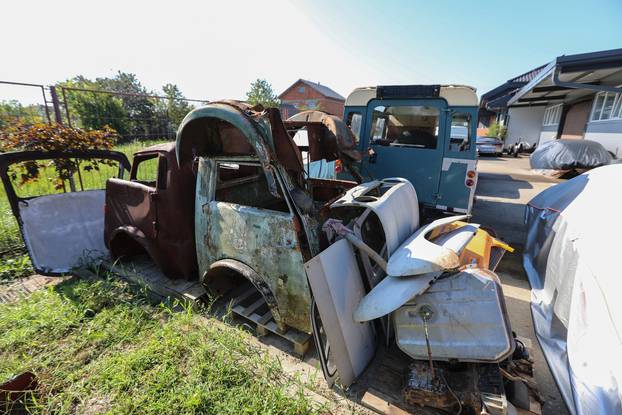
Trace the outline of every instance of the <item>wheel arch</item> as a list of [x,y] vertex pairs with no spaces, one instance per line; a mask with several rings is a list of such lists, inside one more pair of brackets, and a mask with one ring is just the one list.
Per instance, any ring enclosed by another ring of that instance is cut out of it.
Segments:
[[284,329],[285,325],[275,296],[267,282],[256,272],[249,266],[239,261],[232,259],[221,259],[211,264],[209,268],[201,277],[201,283],[207,288],[211,282],[218,278],[230,278],[234,274],[243,278],[250,282],[263,297],[271,312],[275,321],[280,328]]

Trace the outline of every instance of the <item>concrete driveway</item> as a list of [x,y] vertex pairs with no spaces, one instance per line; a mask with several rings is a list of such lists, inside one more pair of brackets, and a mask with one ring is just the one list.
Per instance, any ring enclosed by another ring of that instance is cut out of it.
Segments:
[[542,395],[546,402],[543,408],[543,414],[569,414],[545,360],[534,333],[530,307],[530,287],[522,265],[522,252],[525,236],[523,221],[525,204],[541,191],[562,181],[534,174],[530,170],[528,157],[480,157],[478,164],[478,181],[472,221],[494,229],[500,238],[512,245],[517,250],[512,254],[507,254],[496,270],[501,280],[513,330],[519,335],[530,340],[532,353],[535,363],[535,377]]

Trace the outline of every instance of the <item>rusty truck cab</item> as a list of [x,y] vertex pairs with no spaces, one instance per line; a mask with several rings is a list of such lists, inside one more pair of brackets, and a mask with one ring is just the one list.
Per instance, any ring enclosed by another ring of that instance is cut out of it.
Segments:
[[128,180],[110,178],[106,185],[106,194],[104,239],[114,259],[144,252],[171,278],[192,278],[196,272],[196,252],[194,244],[194,196],[195,178],[190,165],[179,167],[176,159],[175,142],[150,146],[135,153]]
[[288,326],[311,334],[310,314],[311,296],[303,264],[320,252],[320,241],[318,216],[324,204],[357,183],[344,181],[310,181],[306,179],[300,152],[288,133],[276,108],[262,109],[237,102],[229,101],[213,103],[190,112],[180,126],[177,138],[177,154],[180,165],[198,160],[197,181],[194,219],[199,277],[211,293],[219,294],[231,288],[242,278],[251,282],[262,295],[270,309],[279,329],[285,330]]

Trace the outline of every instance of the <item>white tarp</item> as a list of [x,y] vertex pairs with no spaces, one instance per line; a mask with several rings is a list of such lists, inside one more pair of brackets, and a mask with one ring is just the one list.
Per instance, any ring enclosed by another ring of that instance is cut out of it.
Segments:
[[576,414],[622,414],[622,285],[622,221],[618,216],[622,203],[622,165],[610,165],[595,169],[544,191],[530,201],[526,209],[527,236],[524,257],[524,265],[532,287],[532,311],[536,333],[555,379],[570,410]]

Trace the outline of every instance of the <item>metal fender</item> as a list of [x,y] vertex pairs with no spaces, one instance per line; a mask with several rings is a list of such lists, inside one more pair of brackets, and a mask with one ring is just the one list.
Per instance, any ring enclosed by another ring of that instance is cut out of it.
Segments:
[[[442,274],[443,270],[409,276],[387,276],[374,287],[360,302],[353,315],[354,321],[363,322],[379,318],[396,310],[412,298],[425,292],[436,279]],[[472,239],[478,228],[479,224],[468,224],[438,237],[435,242],[440,244],[442,248],[450,250],[458,256]],[[444,219],[445,223],[449,223]]]
[[460,264],[459,256],[454,247],[441,245],[428,241],[425,237],[435,229],[442,227],[456,221],[467,219],[469,215],[460,215],[439,219],[421,228],[404,242],[390,257],[387,266],[387,275],[395,277],[410,276],[457,268]]

